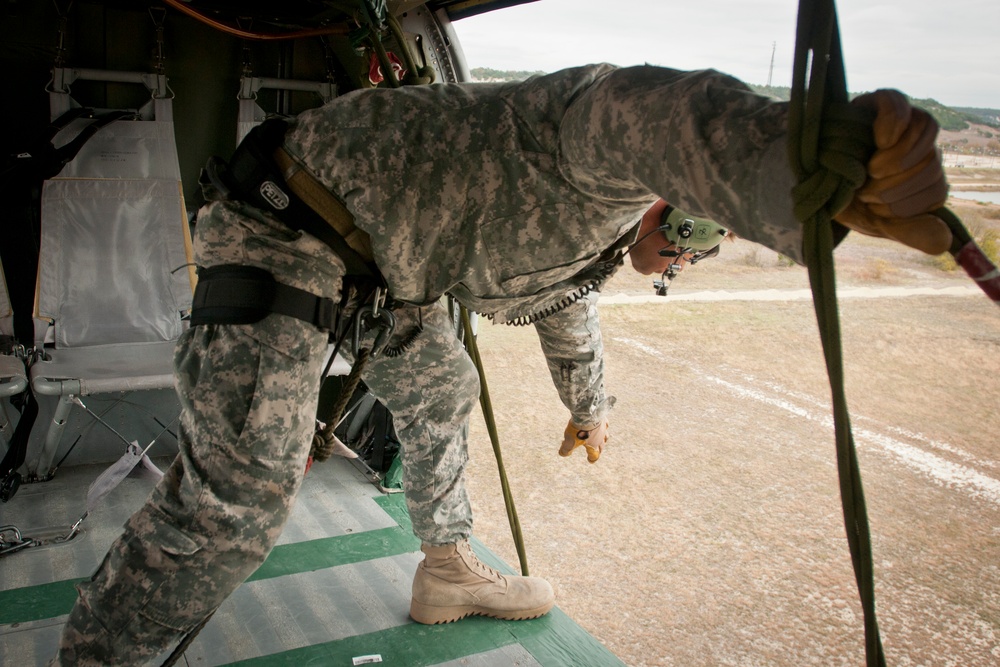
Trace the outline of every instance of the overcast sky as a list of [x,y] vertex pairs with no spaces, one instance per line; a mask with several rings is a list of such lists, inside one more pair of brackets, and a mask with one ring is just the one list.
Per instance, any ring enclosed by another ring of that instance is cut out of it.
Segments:
[[[794,0],[542,0],[458,21],[454,24],[470,67],[547,71],[594,62],[609,62],[624,66],[646,62],[682,69],[713,67],[753,84],[767,84],[770,71],[772,85],[790,85],[798,1]],[[933,98],[946,105],[1000,109],[1000,0],[839,0],[837,7],[850,92],[862,92],[881,87],[894,87],[915,98]]]

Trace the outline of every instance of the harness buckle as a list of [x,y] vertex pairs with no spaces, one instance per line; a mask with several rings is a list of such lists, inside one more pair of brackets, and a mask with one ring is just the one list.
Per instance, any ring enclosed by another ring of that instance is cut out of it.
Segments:
[[331,299],[327,298],[321,298],[317,300],[316,313],[314,322],[319,328],[324,329],[328,332],[333,332],[336,328],[336,322],[339,310],[338,304]]

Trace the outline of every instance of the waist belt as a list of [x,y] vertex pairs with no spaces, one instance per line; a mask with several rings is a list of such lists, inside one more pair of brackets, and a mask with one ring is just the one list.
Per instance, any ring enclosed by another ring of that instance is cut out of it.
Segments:
[[236,265],[221,265],[208,268],[203,268],[198,271],[199,280],[194,293],[190,321],[192,326],[203,324],[250,324],[258,322],[271,313],[287,315],[310,323],[328,332],[334,331],[337,325],[338,305],[330,299],[318,296],[292,286],[278,283],[270,272],[257,267]]
[[384,279],[374,264],[370,237],[355,226],[353,216],[337,198],[298,164],[281,146],[288,124],[279,119],[270,119],[251,130],[237,148],[228,164],[219,157],[211,157],[202,174],[202,183],[208,181],[225,198],[243,201],[270,212],[292,229],[304,231],[324,242],[345,262],[348,276],[361,276],[373,279],[380,287],[385,285]]

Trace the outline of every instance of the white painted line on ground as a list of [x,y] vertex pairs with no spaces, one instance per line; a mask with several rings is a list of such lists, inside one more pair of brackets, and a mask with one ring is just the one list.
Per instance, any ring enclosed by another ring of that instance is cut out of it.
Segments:
[[[908,440],[917,441],[927,446],[947,453],[961,459],[974,466],[984,468],[1000,469],[1000,462],[981,459],[951,444],[932,439],[920,433],[916,433],[900,427],[883,424],[872,418],[853,412],[851,416],[853,423],[863,422],[872,423],[874,428],[891,433]],[[755,386],[764,386],[770,390],[823,409],[829,409],[831,405],[829,399],[822,400],[807,394],[790,390],[778,384],[760,380],[737,369],[727,366],[721,366],[726,371],[740,376],[743,381]]]
[[[813,297],[810,289],[766,289],[764,290],[711,290],[687,293],[672,293],[666,297],[653,294],[630,295],[622,294],[607,295],[601,294],[598,304],[617,305],[625,304],[656,303],[666,304],[679,302],[754,301],[811,301]],[[874,287],[842,288],[837,291],[838,298],[874,298],[914,296],[936,296],[963,297],[983,294],[977,285],[963,285],[938,288],[926,287]]]
[[[892,454],[897,460],[935,482],[965,492],[971,496],[1000,506],[1000,481],[971,467],[949,461],[939,456],[881,433],[854,426],[853,431],[856,445],[874,445],[876,449]],[[833,432],[833,416],[818,413],[787,400],[793,393],[777,385],[754,382],[755,388],[721,378],[690,365],[690,369],[697,375],[728,390],[739,397],[768,405],[819,424]],[[634,339],[614,337],[614,341],[630,346],[652,356],[663,359],[668,358],[657,349]],[[962,450],[942,443],[942,450],[958,452]],[[818,400],[810,398],[808,402],[816,404]],[[761,391],[759,387],[767,388],[769,392]]]

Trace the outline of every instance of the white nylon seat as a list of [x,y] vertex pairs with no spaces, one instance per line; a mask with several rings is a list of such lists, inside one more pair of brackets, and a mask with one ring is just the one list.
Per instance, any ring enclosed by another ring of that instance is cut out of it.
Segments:
[[[173,354],[175,342],[185,328],[194,286],[190,236],[172,124],[172,100],[165,96],[165,78],[134,74],[137,82],[159,81],[161,90],[151,90],[154,98],[138,112],[138,120],[116,120],[99,129],[58,175],[43,184],[41,208],[41,232],[35,318],[50,323],[43,336],[36,330],[36,347],[44,344],[44,355],[30,367],[30,385],[37,396],[58,396],[54,416],[36,458],[29,457],[29,472],[44,478],[51,470],[69,414],[82,396],[173,388]],[[89,120],[77,119],[55,136],[54,145],[71,140]],[[68,89],[52,98],[53,115],[68,106]],[[88,76],[100,80],[101,72],[87,71]]]

